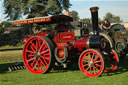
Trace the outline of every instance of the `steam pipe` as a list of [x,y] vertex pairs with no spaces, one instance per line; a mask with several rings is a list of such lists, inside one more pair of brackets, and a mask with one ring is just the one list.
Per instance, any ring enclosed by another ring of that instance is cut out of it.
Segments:
[[93,28],[93,32],[97,34],[98,35],[99,34],[98,27],[98,9],[100,8],[96,7],[91,7],[93,8],[90,8],[92,19]]

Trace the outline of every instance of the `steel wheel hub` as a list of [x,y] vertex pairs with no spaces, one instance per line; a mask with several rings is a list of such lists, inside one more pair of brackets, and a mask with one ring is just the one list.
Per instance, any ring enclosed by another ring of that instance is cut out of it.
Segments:
[[37,61],[41,56],[42,55],[38,52],[37,51],[34,55],[34,56],[36,59]]
[[89,61],[88,65],[92,67],[93,65],[93,61]]

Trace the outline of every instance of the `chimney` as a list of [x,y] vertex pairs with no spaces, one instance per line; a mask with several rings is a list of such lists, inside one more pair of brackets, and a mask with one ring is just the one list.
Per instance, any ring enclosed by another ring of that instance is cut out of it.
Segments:
[[98,30],[98,9],[100,8],[96,7],[92,7],[90,8],[92,19],[93,29],[94,33],[98,34],[99,33]]

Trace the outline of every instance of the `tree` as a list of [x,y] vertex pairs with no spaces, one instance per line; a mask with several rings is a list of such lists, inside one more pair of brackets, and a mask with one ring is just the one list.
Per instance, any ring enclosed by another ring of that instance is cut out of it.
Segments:
[[112,22],[113,18],[113,13],[112,15],[109,11],[108,14],[107,12],[104,18],[105,19],[103,20],[108,19],[109,22]]
[[8,27],[12,26],[12,24],[10,22],[4,21],[0,23],[0,33],[3,33],[6,29]]
[[61,14],[61,12],[65,9],[67,10],[71,5],[69,1],[70,0],[4,0],[5,15],[6,14],[8,15],[5,17],[10,19],[8,20],[15,20],[21,18],[23,16],[27,16],[27,18],[39,17],[43,16],[52,15]]
[[72,17],[73,17],[74,21],[78,21],[79,19],[78,12],[74,11],[72,11],[70,12]]
[[90,23],[91,21],[91,19],[89,18],[84,18],[79,21],[86,23]]
[[117,23],[121,22],[121,21],[119,16],[115,16],[114,18],[113,16],[113,23]]
[[116,16],[109,12],[107,13],[106,14],[104,18],[105,19],[103,20],[108,19],[109,22],[114,23],[116,23],[123,22],[121,21],[119,16]]

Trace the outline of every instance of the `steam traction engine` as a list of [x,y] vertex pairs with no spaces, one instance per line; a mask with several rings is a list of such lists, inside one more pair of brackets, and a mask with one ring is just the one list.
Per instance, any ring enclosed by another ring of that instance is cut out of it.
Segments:
[[94,8],[90,8],[92,16],[92,20],[93,24],[94,34],[93,33],[92,35],[86,34],[86,30],[82,29],[77,29],[71,30],[67,27],[69,27],[69,25],[59,24],[61,21],[61,23],[66,23],[73,20],[71,17],[64,15],[60,15],[48,17],[44,17],[28,19],[24,20],[14,21],[13,24],[15,25],[30,24],[34,23],[45,24],[51,24],[56,23],[60,25],[58,25],[53,32],[51,31],[50,33],[42,31],[35,36],[29,35],[29,38],[25,38],[26,42],[23,49],[23,57],[24,63],[27,69],[31,72],[37,74],[47,73],[48,72],[54,67],[55,63],[57,63],[64,66],[65,67],[70,64],[71,66],[72,62],[74,62],[78,61],[79,67],[85,76],[94,77],[99,76],[104,72],[109,72],[114,70],[117,68],[117,64],[119,61],[117,53],[112,49],[109,48],[104,37],[100,36],[97,30],[98,28],[98,7],[92,7]]

